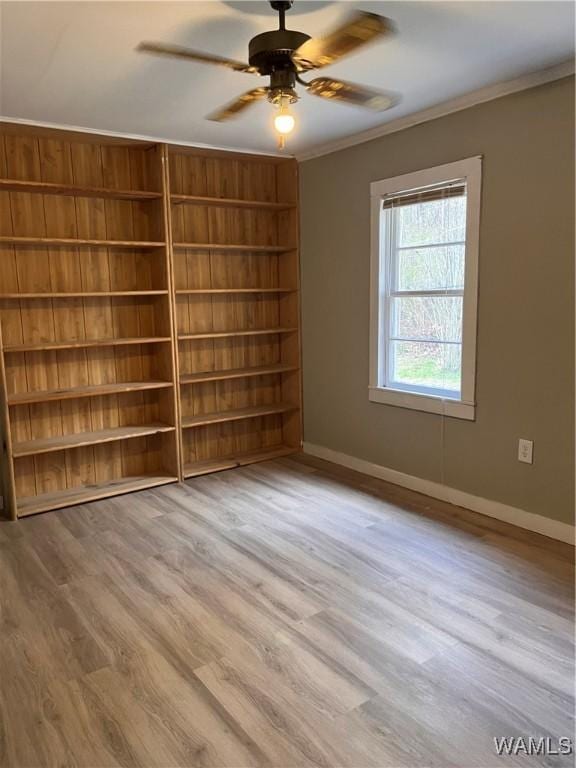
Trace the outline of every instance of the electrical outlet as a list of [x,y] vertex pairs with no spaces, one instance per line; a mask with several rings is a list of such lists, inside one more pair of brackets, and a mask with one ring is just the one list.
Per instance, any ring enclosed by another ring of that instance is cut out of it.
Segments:
[[533,441],[520,438],[518,446],[518,461],[525,463],[532,464],[533,462]]

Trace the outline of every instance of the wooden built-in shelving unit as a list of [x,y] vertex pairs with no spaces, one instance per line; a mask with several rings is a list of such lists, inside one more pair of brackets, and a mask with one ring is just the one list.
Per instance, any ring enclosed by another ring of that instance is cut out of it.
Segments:
[[172,286],[163,151],[161,146],[49,131],[37,134],[18,126],[2,126],[0,140],[0,309],[3,406],[5,433],[4,507],[15,517],[177,480],[181,473],[178,430],[177,382],[172,319]]
[[181,445],[184,477],[189,477],[297,451],[301,444],[298,223],[297,214],[297,174],[295,162],[220,154],[168,147],[168,177],[176,311],[177,357],[180,383]]
[[4,124],[0,125],[0,428],[2,439],[1,489],[5,514],[15,518],[164,484],[297,451],[301,444],[301,417],[297,182],[295,161],[188,148]]

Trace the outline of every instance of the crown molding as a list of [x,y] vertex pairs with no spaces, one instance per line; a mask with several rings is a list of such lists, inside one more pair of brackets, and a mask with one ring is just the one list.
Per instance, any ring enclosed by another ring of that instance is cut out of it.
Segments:
[[239,154],[257,155],[282,159],[293,158],[291,154],[276,152],[266,152],[261,150],[249,149],[238,147],[225,147],[203,143],[179,141],[153,136],[123,132],[117,132],[80,126],[32,120],[0,115],[0,124],[4,123],[48,129],[60,130],[78,133],[84,133],[119,139],[158,144],[166,144],[176,147],[184,147],[205,150],[214,150]]
[[312,147],[300,153],[296,152],[296,158],[300,163],[335,152],[451,114],[485,102],[573,75],[575,71],[575,60],[569,60],[548,68],[529,73],[512,80],[504,81],[487,86],[434,106],[391,121],[362,132]]

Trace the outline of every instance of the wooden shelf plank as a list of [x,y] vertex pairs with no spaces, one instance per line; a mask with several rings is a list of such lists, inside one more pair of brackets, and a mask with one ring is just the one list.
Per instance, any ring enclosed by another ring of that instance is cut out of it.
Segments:
[[211,459],[188,464],[184,464],[183,471],[183,475],[185,479],[224,470],[235,468],[239,466],[237,458],[232,456],[215,459]]
[[22,497],[17,501],[18,517],[22,517],[53,509],[59,509],[64,507],[77,505],[117,495],[146,489],[179,481],[176,476],[144,476],[128,477],[96,484],[30,497]]
[[183,418],[182,423],[182,428],[185,429],[219,423],[249,419],[270,415],[280,414],[295,410],[295,406],[288,403],[274,403],[267,405],[263,405],[204,414],[192,417]]
[[133,241],[66,238],[32,237],[0,236],[0,244],[46,247],[95,247],[118,248],[163,248],[167,245],[163,242],[153,241]]
[[205,294],[212,295],[256,294],[269,294],[292,293],[297,291],[297,289],[287,288],[261,288],[255,287],[253,288],[214,289],[178,289],[174,292],[178,295],[201,295]]
[[296,203],[282,202],[274,202],[253,200],[249,200],[234,198],[217,198],[204,196],[175,194],[171,194],[171,200],[173,204],[201,205],[221,207],[230,207],[259,209],[275,211],[287,210],[296,207]]
[[86,197],[91,197],[132,200],[147,200],[158,199],[162,197],[162,192],[139,190],[125,190],[95,187],[34,181],[26,181],[11,179],[0,179],[0,191],[8,191]]
[[146,425],[118,427],[90,432],[86,432],[20,442],[13,444],[13,454],[15,458],[46,453],[80,447],[152,435],[157,433],[174,431],[175,427],[160,423]]
[[168,295],[168,291],[164,289],[160,290],[120,291],[69,292],[50,292],[28,293],[10,293],[0,294],[0,300],[24,300],[47,299],[98,298],[131,297]]
[[60,400],[101,396],[139,391],[162,389],[173,387],[172,382],[162,381],[136,381],[132,382],[123,382],[81,386],[64,389],[49,390],[12,394],[8,396],[8,404],[12,406],[33,403],[39,403]]
[[231,337],[254,336],[261,335],[282,334],[296,332],[298,329],[294,327],[292,328],[274,328],[250,330],[227,331],[221,332],[212,332],[193,334],[180,334],[178,337],[179,340],[192,340],[199,339],[222,338]]
[[280,445],[231,456],[187,464],[184,467],[184,477],[188,478],[242,466],[263,461],[270,460],[296,453],[299,449],[293,448],[286,446]]
[[205,372],[183,375],[180,379],[180,384],[191,384],[232,379],[254,377],[266,375],[293,372],[299,370],[298,367],[282,364],[273,365],[258,367],[252,367],[215,371]]
[[195,243],[175,242],[173,245],[174,249],[201,250],[212,250],[238,252],[252,252],[275,253],[280,253],[294,250],[295,246],[277,245],[257,245],[243,244],[203,243]]
[[128,338],[106,339],[92,339],[69,341],[50,342],[50,341],[19,345],[10,345],[4,347],[4,353],[17,352],[44,351],[53,350],[115,346],[161,343],[167,343],[171,341],[170,337],[126,337]]

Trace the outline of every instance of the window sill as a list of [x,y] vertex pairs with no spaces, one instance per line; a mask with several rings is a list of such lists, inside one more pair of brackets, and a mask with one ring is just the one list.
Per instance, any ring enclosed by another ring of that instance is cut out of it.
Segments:
[[475,404],[458,400],[409,392],[383,387],[369,387],[369,401],[406,408],[468,420],[475,420]]

